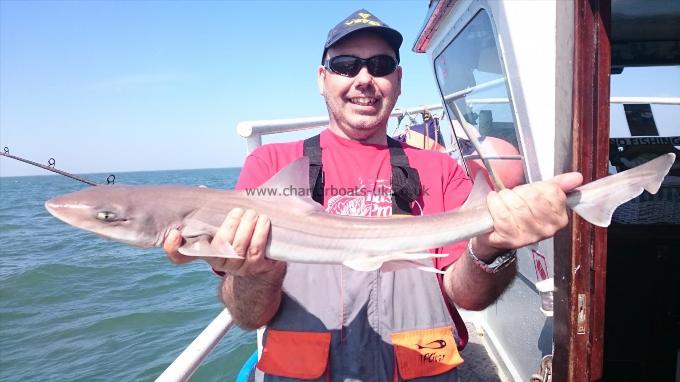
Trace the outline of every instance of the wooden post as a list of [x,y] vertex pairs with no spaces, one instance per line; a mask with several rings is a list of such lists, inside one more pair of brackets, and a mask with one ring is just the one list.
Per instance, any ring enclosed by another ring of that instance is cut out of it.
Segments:
[[[554,381],[591,381],[600,379],[602,374],[607,241],[606,229],[594,227],[573,213],[572,223],[556,249],[555,262],[557,302],[567,302],[555,306],[555,351],[553,363]],[[574,0],[574,36],[572,105],[573,109],[572,134],[572,170],[582,172],[586,183],[607,175],[608,169],[609,97],[611,54],[609,34],[610,0]]]

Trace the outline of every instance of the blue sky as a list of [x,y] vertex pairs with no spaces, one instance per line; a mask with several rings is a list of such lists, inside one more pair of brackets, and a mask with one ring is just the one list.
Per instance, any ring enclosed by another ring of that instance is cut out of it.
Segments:
[[[240,166],[246,154],[245,141],[235,133],[238,121],[326,115],[325,107],[316,87],[316,70],[328,30],[343,18],[359,8],[365,8],[402,33],[406,39],[401,51],[404,70],[403,91],[398,106],[406,107],[438,102],[439,97],[427,57],[410,51],[427,11],[427,1],[350,1],[188,2],[0,1],[0,147],[8,146],[12,153],[40,162],[54,156],[58,168],[77,173]],[[0,176],[46,174],[43,170],[1,157]],[[667,85],[668,89],[680,89],[680,79]]]
[[[0,24],[0,145],[9,147],[12,153],[42,162],[53,156],[59,168],[74,172],[144,170],[241,166],[246,153],[245,141],[236,134],[235,126],[242,120],[273,119],[325,115],[325,106],[316,88],[316,70],[328,30],[343,18],[363,6],[403,34],[402,63],[406,69],[400,106],[436,103],[438,95],[426,56],[409,52],[427,12],[427,1],[372,2],[368,1],[231,2],[119,2],[1,1]],[[45,174],[43,170],[3,158],[0,162],[0,175]]]

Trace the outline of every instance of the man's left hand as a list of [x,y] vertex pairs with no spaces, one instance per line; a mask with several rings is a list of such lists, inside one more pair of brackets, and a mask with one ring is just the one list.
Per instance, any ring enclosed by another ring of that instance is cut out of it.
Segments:
[[583,182],[582,174],[574,172],[559,175],[547,181],[537,182],[516,187],[512,190],[508,189],[489,193],[487,197],[487,206],[494,222],[494,231],[472,239],[471,245],[476,256],[483,260],[492,260],[497,255],[502,252],[523,247],[553,236],[558,231],[566,226],[568,222],[568,217],[566,211],[566,193],[577,187]]

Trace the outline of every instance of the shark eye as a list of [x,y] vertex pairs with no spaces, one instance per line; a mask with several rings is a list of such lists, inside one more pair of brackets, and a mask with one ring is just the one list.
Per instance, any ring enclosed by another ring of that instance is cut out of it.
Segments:
[[98,212],[96,217],[97,219],[106,222],[116,221],[116,215],[114,212],[106,211],[101,211],[99,212]]

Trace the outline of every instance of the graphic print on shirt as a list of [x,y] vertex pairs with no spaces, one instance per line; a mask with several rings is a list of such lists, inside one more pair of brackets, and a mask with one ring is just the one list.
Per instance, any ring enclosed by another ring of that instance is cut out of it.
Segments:
[[327,203],[326,211],[331,214],[349,216],[378,217],[389,217],[392,213],[392,191],[389,179],[382,179],[364,182],[360,177],[358,186],[353,189],[347,190],[342,190],[330,189],[325,190],[329,197]]

